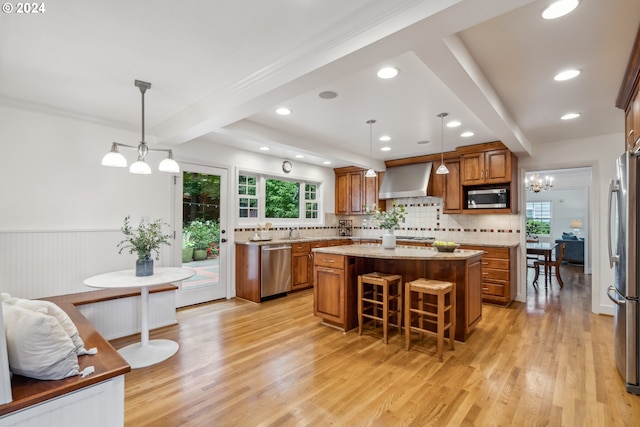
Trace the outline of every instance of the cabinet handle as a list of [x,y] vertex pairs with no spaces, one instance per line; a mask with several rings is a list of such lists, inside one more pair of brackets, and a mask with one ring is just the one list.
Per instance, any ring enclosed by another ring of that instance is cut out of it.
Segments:
[[487,265],[490,263],[486,262],[482,262],[482,265]]
[[489,275],[489,273],[487,272],[483,272],[482,275]]
[[484,254],[488,254],[490,252],[486,251],[483,251]]
[[336,261],[332,259],[323,259],[324,262],[330,263],[334,263]]
[[490,289],[487,287],[483,287],[482,289],[483,291],[487,291]]

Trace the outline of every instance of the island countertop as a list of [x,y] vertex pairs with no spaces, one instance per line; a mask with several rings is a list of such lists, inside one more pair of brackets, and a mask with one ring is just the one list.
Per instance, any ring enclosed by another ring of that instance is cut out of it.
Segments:
[[394,249],[385,249],[379,245],[374,245],[362,244],[360,245],[350,245],[329,247],[313,248],[313,252],[359,257],[364,258],[387,259],[416,260],[443,260],[466,260],[482,254],[484,251],[457,249],[453,252],[438,252],[435,248],[427,247],[398,246]]

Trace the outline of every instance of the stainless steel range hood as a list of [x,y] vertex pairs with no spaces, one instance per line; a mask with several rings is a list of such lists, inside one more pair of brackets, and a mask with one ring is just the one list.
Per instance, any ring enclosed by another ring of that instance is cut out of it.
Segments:
[[380,188],[379,195],[379,199],[391,199],[398,198],[427,196],[427,189],[429,182],[432,166],[432,162],[421,163],[402,166],[390,167],[386,169]]

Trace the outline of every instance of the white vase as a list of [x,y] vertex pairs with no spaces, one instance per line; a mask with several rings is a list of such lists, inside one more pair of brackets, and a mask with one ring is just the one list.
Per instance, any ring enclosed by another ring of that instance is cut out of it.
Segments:
[[395,249],[396,245],[396,237],[393,233],[393,230],[385,230],[385,231],[382,237],[382,247],[385,249]]

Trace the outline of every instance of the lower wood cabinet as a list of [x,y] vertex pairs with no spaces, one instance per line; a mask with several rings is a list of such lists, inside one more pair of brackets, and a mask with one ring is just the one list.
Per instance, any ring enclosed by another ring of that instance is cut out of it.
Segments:
[[355,287],[355,258],[340,255],[316,253],[314,257],[315,261],[314,274],[314,315],[321,318],[327,323],[347,331],[357,326],[357,318],[356,297],[354,293]]
[[291,253],[292,282],[291,291],[306,289],[313,286],[313,267],[311,251],[311,245],[308,241],[304,243],[293,243]]
[[516,247],[496,247],[476,246],[462,245],[462,249],[482,250],[484,253],[482,259],[482,301],[506,305],[515,299],[517,291],[516,287],[517,279]]

